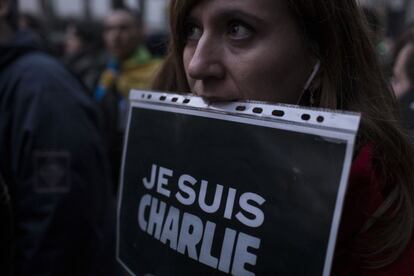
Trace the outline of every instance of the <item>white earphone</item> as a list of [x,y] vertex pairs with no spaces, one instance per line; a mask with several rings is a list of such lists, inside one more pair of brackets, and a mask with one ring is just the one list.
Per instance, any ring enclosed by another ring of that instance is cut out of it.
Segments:
[[[299,105],[300,102],[305,92],[310,86],[312,82],[316,76],[320,68],[321,62],[320,64],[320,60],[318,60],[314,66],[312,71],[309,77],[304,86],[301,94],[298,100],[297,104]],[[313,95],[311,90],[311,96],[310,101],[311,107],[313,104]]]
[[316,64],[314,66],[312,72],[310,76],[305,84],[303,89],[304,91],[307,90],[314,79],[320,68],[320,60],[318,60]]

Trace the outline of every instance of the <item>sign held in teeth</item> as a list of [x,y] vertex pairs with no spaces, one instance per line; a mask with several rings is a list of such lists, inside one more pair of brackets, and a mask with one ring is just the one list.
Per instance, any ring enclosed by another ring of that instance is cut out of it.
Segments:
[[[122,166],[117,223],[117,260],[132,275],[310,275],[329,275],[332,262],[333,253],[352,155],[353,145],[359,121],[359,114],[342,114],[321,110],[306,110],[296,107],[260,103],[261,115],[251,112],[258,103],[235,103],[212,105],[197,97],[138,91],[132,93],[130,113]],[[283,111],[284,117],[271,115],[275,109]],[[312,118],[305,121],[300,116],[305,112]],[[241,113],[237,106],[245,106]]]

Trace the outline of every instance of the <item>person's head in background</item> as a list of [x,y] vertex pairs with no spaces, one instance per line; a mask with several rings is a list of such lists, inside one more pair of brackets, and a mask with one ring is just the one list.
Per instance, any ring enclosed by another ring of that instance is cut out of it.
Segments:
[[414,62],[413,58],[414,34],[414,28],[412,25],[408,25],[405,30],[401,35],[396,41],[392,52],[392,56],[393,56],[391,64],[392,72],[392,84],[394,92],[397,98],[401,99],[400,98],[405,95],[414,83]]
[[94,22],[86,21],[71,20],[67,25],[65,31],[64,50],[64,54],[67,56],[75,55],[85,51],[98,50],[102,44],[101,39],[101,30],[100,25]]
[[399,99],[406,95],[413,88],[414,80],[414,39],[413,41],[408,42],[401,48],[397,54],[394,62],[392,84],[395,95]]
[[[413,196],[412,147],[396,123],[396,102],[390,87],[383,74],[371,39],[369,35],[367,22],[355,0],[339,1],[313,0],[247,0],[239,1],[217,0],[171,0],[170,11],[171,40],[168,55],[153,85],[154,90],[181,92],[191,92],[213,101],[252,99],[314,106],[360,112],[362,117],[356,148],[368,143],[375,143],[374,157],[376,169],[384,181],[384,186],[388,184],[399,189],[397,197],[389,199],[389,205],[384,203],[375,215],[379,218],[387,220],[387,224],[379,224],[376,220],[369,222],[372,236],[356,236],[350,254],[361,257],[360,265],[367,267],[383,267],[395,261],[410,241],[413,227]],[[394,215],[388,214],[391,207]]]
[[17,15],[18,17],[18,1],[16,0],[15,1],[9,0],[0,0],[0,43],[6,43],[12,38],[15,31],[17,30],[18,26]]
[[362,9],[364,15],[367,21],[368,25],[368,29],[378,56],[385,69],[387,64],[389,64],[390,57],[390,48],[389,41],[385,37],[385,27],[383,19],[377,11],[377,10],[372,7],[367,7],[363,6]]
[[119,61],[123,61],[132,55],[143,41],[143,32],[141,22],[139,15],[127,9],[116,9],[104,19],[104,41],[107,49],[111,55]]
[[378,41],[382,35],[383,29],[382,31],[382,27],[378,13],[372,8],[366,7],[362,7],[362,9],[363,13],[366,18],[368,24],[369,30],[371,30],[372,35],[374,41]]
[[36,16],[26,13],[21,13],[18,18],[18,23],[19,29],[30,30],[32,30],[41,33],[43,32],[43,27],[40,21]]
[[410,137],[414,137],[414,116],[413,102],[414,100],[414,37],[411,29],[407,31],[398,41],[395,51],[392,69],[392,77],[391,81],[395,95],[399,103],[400,117],[402,125],[407,131]]

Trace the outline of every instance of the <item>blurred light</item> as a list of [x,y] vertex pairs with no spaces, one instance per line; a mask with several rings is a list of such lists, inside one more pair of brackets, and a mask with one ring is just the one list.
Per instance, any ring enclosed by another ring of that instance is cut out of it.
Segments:
[[139,3],[138,5],[139,1],[137,0],[126,0],[125,3],[125,5],[129,8],[133,10],[139,10]]
[[83,3],[82,5],[83,0],[69,0],[71,1],[63,0],[55,0],[55,6],[57,15],[65,17],[70,16],[80,17],[83,16]]
[[145,16],[144,19],[146,23],[149,32],[150,31],[157,31],[166,29],[167,19],[167,9],[168,1],[164,0],[150,0],[152,1],[147,1],[146,6]]
[[103,18],[109,14],[111,7],[111,0],[90,0],[91,4],[91,15],[96,18]]
[[36,14],[40,13],[40,6],[39,1],[27,0],[20,0],[19,3],[19,11],[24,12],[22,13]]

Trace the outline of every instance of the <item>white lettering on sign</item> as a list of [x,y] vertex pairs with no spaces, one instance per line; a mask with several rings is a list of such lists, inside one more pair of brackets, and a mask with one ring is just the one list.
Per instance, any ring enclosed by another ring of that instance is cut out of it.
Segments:
[[[200,209],[209,214],[216,213],[224,203],[224,210],[223,217],[227,219],[232,219],[233,215],[234,205],[236,201],[237,194],[237,190],[233,188],[228,187],[227,197],[223,201],[224,186],[218,184],[214,186],[209,184],[206,180],[200,180],[200,188],[197,192],[195,187],[198,182],[195,178],[187,174],[183,174],[178,179],[178,185],[179,191],[175,194],[175,198],[183,205],[190,206],[197,202]],[[247,192],[240,195],[238,202],[239,206],[242,210],[235,215],[235,218],[244,225],[249,227],[256,228],[261,226],[264,221],[264,213],[259,207],[264,204],[265,200],[262,196],[251,192]],[[161,167],[158,168],[157,165],[152,165],[150,180],[143,178],[142,182],[146,189],[151,190],[156,186],[156,191],[160,194],[170,198],[171,191],[165,188],[169,185],[169,180],[174,174],[173,170]],[[206,195],[211,186],[215,189],[214,197],[211,203],[207,202]],[[244,213],[251,214],[249,219]]]
[[149,190],[153,188],[155,184],[156,172],[157,167],[154,163],[152,166],[150,180],[149,180],[146,178],[143,179],[143,184],[145,188],[149,189]]
[[213,202],[210,206],[206,202],[206,198],[208,182],[204,180],[201,181],[201,186],[198,200],[200,208],[207,213],[214,213],[219,209],[222,196],[223,192],[223,186],[221,185],[216,185],[216,189]]
[[151,170],[151,174],[149,180],[145,177],[143,180],[143,186],[149,190],[151,190],[155,185],[157,179],[157,192],[167,197],[170,197],[170,191],[164,187],[168,185],[168,178],[167,180],[166,176],[171,177],[173,174],[172,170],[166,168],[160,167],[158,171],[158,177],[156,177],[157,173],[157,165],[153,164]]
[[175,206],[169,206],[164,202],[146,193],[140,200],[138,212],[138,223],[142,231],[147,233],[165,244],[169,243],[170,248],[199,262],[226,273],[230,272],[234,275],[254,275],[254,273],[246,269],[246,264],[253,266],[256,264],[257,256],[248,250],[260,248],[260,239],[227,227],[224,232],[224,235],[221,245],[220,255],[214,256],[212,252],[212,244],[218,240],[223,234],[216,234],[216,223],[208,221],[204,224],[198,216],[185,212],[182,214]]
[[[196,197],[196,193],[195,192],[191,187],[186,185],[185,183],[189,183],[193,186],[196,184],[197,180],[191,176],[189,175],[183,175],[179,178],[178,182],[178,186],[180,190],[176,195],[177,200],[182,204],[185,205],[192,205],[195,201]],[[182,194],[183,192],[185,196]]]
[[168,197],[170,196],[170,191],[163,187],[167,186],[168,182],[168,179],[165,177],[167,176],[171,177],[173,174],[172,170],[167,169],[162,167],[160,167],[159,170],[157,186],[157,192]]
[[[173,250],[212,268],[235,275],[255,275],[245,266],[254,267],[257,262],[257,255],[253,252],[259,249],[261,240],[248,234],[226,227],[224,233],[217,233],[216,223],[208,220],[204,223],[201,218],[191,213],[180,211],[180,209],[165,202],[150,194],[146,194],[141,197],[138,207],[138,224],[140,229],[169,247]],[[250,192],[238,193],[236,189],[218,184],[213,185],[206,180],[199,181],[189,174],[183,174],[178,177],[178,183],[170,186],[170,181],[174,175],[173,170],[152,164],[149,176],[142,179],[143,186],[149,191],[153,191],[167,198],[171,198],[171,187],[178,187],[178,191],[173,195],[179,204],[186,206],[195,205],[207,215],[222,212],[222,217],[229,220],[235,219],[245,226],[252,228],[258,228],[264,223],[265,217],[260,207],[265,203],[265,199],[258,194]],[[213,242],[216,249],[219,242],[221,247],[219,255],[213,255]],[[234,205],[238,203],[239,211],[234,215]],[[214,191],[214,197],[207,197],[208,191]]]
[[229,190],[227,199],[226,204],[224,216],[224,218],[231,219],[233,210],[236,193],[236,190],[232,188],[229,189]]
[[160,241],[167,245],[167,241],[169,241],[170,247],[175,250],[177,250],[177,236],[179,225],[179,215],[180,213],[178,209],[172,206],[171,206],[168,213],[167,217],[166,217],[161,237]]
[[251,227],[259,227],[264,221],[264,215],[262,211],[258,208],[253,205],[249,204],[249,200],[255,202],[259,205],[261,205],[265,202],[264,198],[254,193],[245,193],[241,195],[239,202],[241,208],[245,211],[256,217],[252,220],[246,217],[241,211],[236,214],[236,218],[245,225]]

